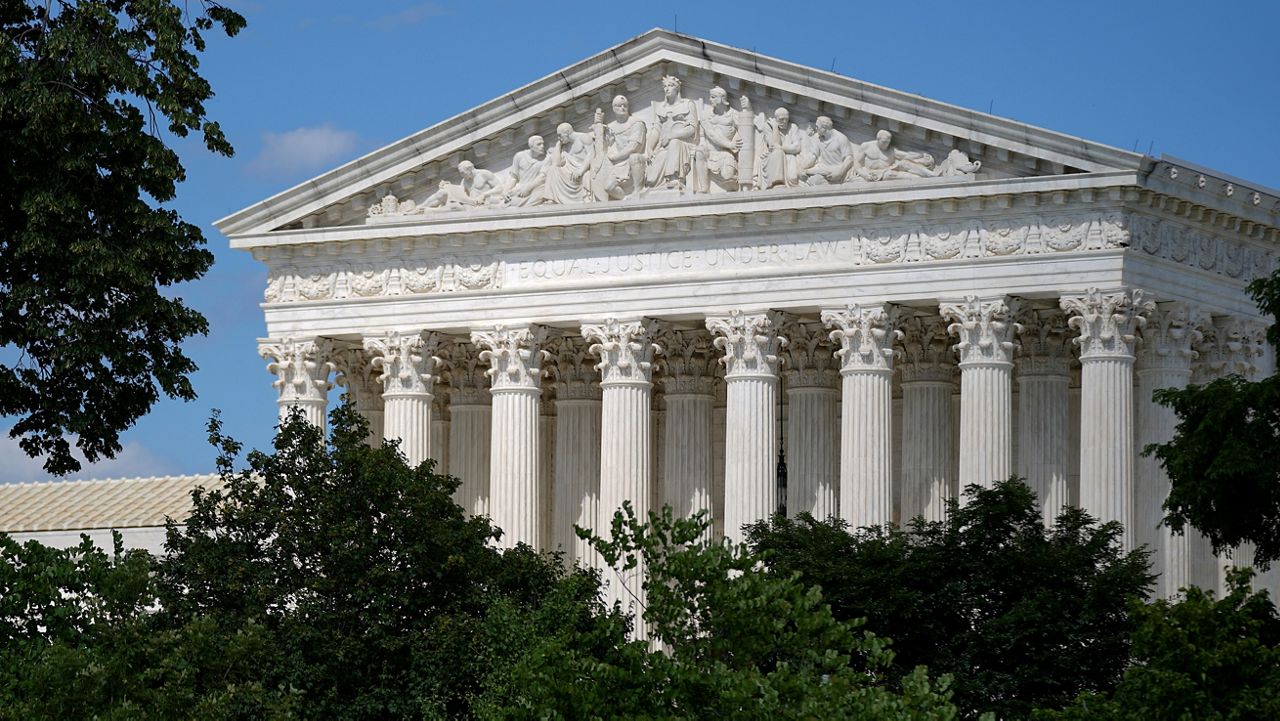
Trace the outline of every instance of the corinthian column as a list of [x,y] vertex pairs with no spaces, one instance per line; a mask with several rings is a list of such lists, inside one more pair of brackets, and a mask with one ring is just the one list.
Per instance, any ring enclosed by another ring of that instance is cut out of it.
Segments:
[[401,450],[410,466],[416,467],[431,456],[431,417],[432,391],[439,359],[434,355],[440,343],[439,334],[422,332],[407,334],[392,331],[381,337],[366,337],[363,342],[365,350],[371,356],[373,367],[380,372],[378,379],[383,385],[384,433],[385,439],[399,441]]
[[899,312],[893,305],[850,305],[846,309],[822,311],[822,320],[832,331],[829,337],[840,346],[835,355],[840,359],[840,373],[842,377],[840,479],[840,515],[854,527],[881,525],[893,522],[892,403],[893,345],[904,336],[898,328]]
[[899,362],[902,384],[901,502],[903,523],[919,515],[927,521],[942,521],[945,517],[947,501],[954,496],[955,475],[952,468],[954,449],[952,409],[956,370],[945,321],[939,316],[916,316],[903,323],[902,357]]
[[749,314],[734,310],[726,316],[706,318],[706,326],[716,337],[713,344],[723,352],[722,362],[726,369],[725,513],[724,536],[737,544],[743,540],[742,527],[770,516],[778,510],[776,475],[777,438],[776,433],[778,354],[787,341],[777,331],[783,319],[777,312]]
[[492,410],[486,364],[479,359],[479,350],[470,343],[457,342],[451,345],[448,356],[449,408],[450,424],[448,436],[449,473],[461,481],[454,500],[467,512],[477,516],[489,514],[490,460]]
[[1053,526],[1064,505],[1069,505],[1069,404],[1070,370],[1072,359],[1070,335],[1065,316],[1059,309],[1026,307],[1018,315],[1022,353],[1018,363],[1019,407],[1019,435],[1018,472],[1036,494],[1046,526]]
[[509,327],[499,325],[490,331],[474,331],[470,337],[481,350],[479,358],[492,364],[488,372],[493,405],[490,462],[490,512],[495,524],[505,532],[499,542],[508,549],[522,542],[537,549],[542,547],[541,528],[542,498],[540,476],[539,416],[541,393],[541,364],[545,354],[541,347],[546,338],[546,330],[539,326]]
[[[1191,379],[1192,363],[1197,354],[1193,349],[1203,337],[1201,330],[1209,321],[1207,313],[1183,303],[1160,303],[1142,330],[1143,343],[1137,357],[1138,398],[1137,405],[1139,451],[1151,444],[1168,442],[1173,436],[1179,419],[1174,411],[1153,401],[1153,395],[1158,389],[1186,387]],[[1151,552],[1151,568],[1157,575],[1156,597],[1171,598],[1181,589],[1193,585],[1212,590],[1217,582],[1211,546],[1206,538],[1193,528],[1187,527],[1183,534],[1175,534],[1166,526],[1162,526],[1163,504],[1170,491],[1169,478],[1157,459],[1151,456],[1141,456],[1136,459],[1134,544],[1148,546]]]
[[282,420],[295,408],[301,411],[303,419],[324,431],[328,392],[333,385],[328,376],[336,368],[331,359],[334,348],[329,340],[320,338],[306,339],[283,338],[279,340],[268,340],[259,342],[259,354],[269,362],[266,370],[276,376],[273,386],[278,392],[279,415]]
[[[1196,347],[1200,357],[1193,369],[1192,382],[1203,384],[1234,373],[1250,380],[1256,375],[1265,346],[1265,325],[1243,319],[1227,316],[1212,318],[1212,323],[1205,326],[1203,339]],[[1213,580],[1206,588],[1216,588],[1220,596],[1227,591],[1226,572],[1229,567],[1238,568],[1252,566],[1253,544],[1246,543],[1231,549],[1226,549],[1214,558],[1214,569],[1210,575]],[[1254,588],[1258,587],[1260,578],[1254,577]]]
[[963,301],[940,303],[941,316],[951,321],[947,332],[958,337],[959,366],[961,373],[961,396],[959,480],[961,491],[971,483],[988,488],[1012,475],[1012,375],[1015,331],[1018,325],[1011,320],[1020,307],[1018,301],[1005,298],[982,298],[967,296]]
[[[588,350],[600,358],[597,368],[601,371],[602,407],[600,501],[600,516],[596,526],[603,535],[610,528],[613,516],[625,501],[630,501],[638,519],[646,521],[650,509],[651,477],[651,405],[653,357],[660,349],[653,341],[658,327],[654,321],[636,321],[622,322],[611,318],[598,325],[582,325],[582,335],[591,344]],[[637,638],[647,638],[647,628],[642,617],[646,596],[643,588],[644,568],[642,564],[633,569],[615,568],[613,577],[607,577],[606,601],[611,605],[620,600],[633,612],[635,618],[634,633]]]
[[602,410],[602,392],[587,343],[580,337],[565,336],[548,345],[554,362],[550,374],[555,380],[554,489],[552,519],[554,547],[562,550],[568,563],[578,562],[585,566],[596,566],[598,558],[587,542],[576,537],[575,526],[605,534],[607,530],[599,525],[600,465]]
[[662,464],[664,469],[661,502],[672,507],[673,513],[679,517],[689,517],[700,511],[707,511],[709,522],[712,509],[714,404],[717,379],[715,372],[716,355],[710,334],[703,330],[667,330],[660,334],[659,343],[664,348],[666,375],[662,380],[665,399],[665,430],[662,446]]
[[1121,290],[1102,292],[1095,288],[1080,296],[1061,298],[1060,305],[1070,316],[1068,325],[1080,333],[1075,342],[1080,348],[1081,370],[1081,429],[1080,506],[1103,522],[1114,521],[1124,524],[1123,548],[1134,549],[1134,522],[1133,507],[1135,448],[1133,388],[1136,332],[1146,323],[1144,316],[1155,308],[1140,290]]
[[342,395],[369,424],[369,433],[368,442],[371,447],[380,447],[383,439],[383,414],[382,383],[378,381],[378,372],[373,368],[370,357],[362,348],[345,348],[337,351],[333,355],[336,368],[335,384],[345,389]]
[[839,425],[837,420],[837,402],[839,398],[839,377],[834,356],[837,349],[819,323],[803,323],[790,317],[782,330],[789,342],[785,354],[788,368],[785,372],[788,415],[786,423],[785,449],[788,463],[787,512],[791,518],[806,512],[820,521],[839,514]]

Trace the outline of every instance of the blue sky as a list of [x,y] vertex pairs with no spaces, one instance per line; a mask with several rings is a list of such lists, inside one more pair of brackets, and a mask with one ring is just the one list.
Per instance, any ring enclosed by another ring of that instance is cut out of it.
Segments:
[[[238,150],[233,160],[209,155],[193,140],[177,144],[189,174],[173,207],[204,229],[217,263],[207,276],[179,293],[210,319],[211,333],[185,346],[200,367],[193,380],[200,399],[190,403],[164,400],[123,437],[126,449],[117,460],[86,467],[80,478],[209,472],[214,461],[203,430],[211,408],[221,408],[228,431],[252,447],[266,447],[275,421],[275,394],[254,340],[265,332],[259,307],[266,271],[246,253],[231,251],[211,221],[648,30],[663,27],[928,97],[1132,150],[1174,155],[1271,188],[1280,188],[1280,42],[1280,2],[910,2],[876,3],[697,2],[567,3],[263,0],[252,2],[227,1],[247,17],[248,28],[237,38],[212,40],[202,68],[218,94],[208,108]],[[41,480],[43,472],[6,437],[0,438],[0,482]]]

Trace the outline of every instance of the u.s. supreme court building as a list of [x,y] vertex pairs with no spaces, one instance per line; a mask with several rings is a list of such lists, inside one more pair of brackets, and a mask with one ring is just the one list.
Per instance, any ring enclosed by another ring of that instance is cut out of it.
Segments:
[[315,423],[346,392],[380,438],[397,439],[411,462],[429,458],[462,481],[458,502],[504,529],[503,543],[563,549],[571,559],[592,562],[572,526],[597,527],[627,499],[642,513],[669,503],[679,514],[710,510],[716,535],[740,539],[740,527],[776,511],[840,516],[857,526],[940,516],[961,487],[1021,475],[1037,491],[1047,523],[1068,503],[1125,525],[1127,546],[1149,545],[1163,595],[1185,585],[1218,586],[1222,563],[1246,563],[1247,549],[1224,561],[1195,533],[1177,537],[1158,525],[1168,478],[1139,449],[1170,437],[1176,417],[1151,401],[1152,391],[1235,373],[1256,377],[1272,371],[1262,318],[1242,288],[1275,268],[1280,239],[1280,201],[1272,191],[1179,160],[1152,158],[672,32],[653,30],[219,221],[219,230],[269,268],[260,353],[267,359],[282,410],[298,407]]

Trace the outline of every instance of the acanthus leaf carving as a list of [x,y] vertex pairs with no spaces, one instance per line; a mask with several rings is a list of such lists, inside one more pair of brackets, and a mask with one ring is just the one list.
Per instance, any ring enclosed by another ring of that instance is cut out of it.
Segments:
[[677,394],[681,393],[709,395],[714,393],[719,380],[719,362],[711,334],[704,329],[675,329],[666,324],[660,324],[656,342],[663,350],[662,365],[666,372],[662,380],[664,392],[668,394]]
[[647,384],[651,382],[655,356],[664,350],[655,342],[659,329],[657,322],[652,320],[619,321],[615,318],[606,318],[601,324],[582,324],[581,335],[590,343],[589,352],[599,357],[596,369],[601,372],[601,384]]
[[787,361],[785,373],[789,387],[834,387],[838,385],[839,377],[835,355],[838,350],[821,323],[804,322],[793,316],[788,316],[780,331],[789,340],[783,355]]
[[284,338],[260,343],[259,354],[268,361],[267,371],[277,377],[272,386],[278,390],[280,401],[286,403],[298,401],[323,401],[333,385],[328,376],[336,369],[332,359],[334,348],[332,342],[323,338],[304,339]]
[[1232,374],[1240,375],[1251,379],[1259,369],[1259,360],[1265,353],[1266,327],[1263,323],[1233,316],[1213,317],[1211,322],[1204,326],[1200,341],[1194,347],[1198,354],[1197,362],[1193,366],[1193,382],[1205,383],[1217,378]]
[[1015,338],[1019,326],[1013,319],[1021,308],[1021,303],[1016,299],[1002,297],[998,298],[980,298],[976,296],[967,296],[961,301],[939,303],[941,316],[950,321],[947,333],[959,337],[955,347],[959,354],[960,365],[977,364],[1007,364],[1012,362],[1016,347]]
[[714,346],[723,352],[721,362],[726,370],[725,378],[730,379],[737,377],[777,377],[781,350],[788,344],[788,340],[779,330],[785,319],[783,315],[774,311],[759,313],[750,313],[739,310],[731,310],[727,315],[706,318],[706,327],[714,336]]
[[1079,346],[1082,360],[1087,359],[1111,357],[1133,357],[1137,340],[1137,331],[1146,324],[1146,315],[1155,310],[1155,304],[1147,298],[1146,293],[1139,289],[1123,289],[1105,292],[1091,287],[1081,296],[1065,296],[1059,300],[1061,308],[1069,314],[1068,326],[1080,333],[1074,342]]
[[491,391],[539,389],[542,375],[542,364],[548,354],[541,348],[547,337],[547,328],[537,325],[513,327],[498,325],[491,330],[473,331],[470,340],[480,349],[479,360],[491,364],[486,373],[490,378]]
[[940,316],[917,315],[904,320],[901,325],[903,336],[901,342],[902,351],[898,365],[903,382],[927,381],[942,382],[952,382],[956,370],[946,321]]
[[596,360],[589,350],[589,343],[580,336],[565,335],[548,340],[547,347],[550,363],[547,370],[548,378],[554,379],[556,400],[601,400],[602,391],[599,382],[599,375],[595,369]]
[[821,311],[822,322],[831,329],[830,339],[839,346],[834,355],[841,360],[841,374],[866,371],[892,372],[895,353],[894,345],[905,336],[898,328],[901,314],[897,307],[889,304],[867,305],[852,304],[843,309]]
[[1198,354],[1195,349],[1203,341],[1205,329],[1211,326],[1211,320],[1207,311],[1200,307],[1180,302],[1158,303],[1149,315],[1146,324],[1141,329],[1142,344],[1139,355],[1142,369],[1171,369],[1188,371]]
[[383,395],[423,395],[431,393],[437,374],[437,366],[442,361],[436,354],[442,343],[440,334],[433,332],[423,332],[403,334],[398,331],[389,331],[384,336],[364,338],[363,343],[365,351],[370,354],[373,367],[379,372],[378,379],[383,385]]
[[1073,359],[1073,342],[1065,313],[1058,307],[1042,307],[1024,303],[1016,315],[1018,339],[1020,343],[1019,367],[1021,375],[1068,375]]

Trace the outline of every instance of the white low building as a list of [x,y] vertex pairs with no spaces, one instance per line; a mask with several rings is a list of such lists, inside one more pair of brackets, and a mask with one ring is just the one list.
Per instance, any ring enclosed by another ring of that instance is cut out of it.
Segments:
[[[641,512],[669,503],[681,514],[710,509],[717,534],[740,539],[740,527],[780,508],[868,524],[937,517],[962,486],[1024,475],[1042,500],[1046,523],[1068,502],[1126,526],[1126,546],[1149,545],[1163,593],[1187,584],[1217,586],[1220,565],[1199,535],[1173,536],[1158,526],[1168,479],[1139,449],[1170,437],[1175,418],[1151,401],[1151,391],[1232,373],[1270,373],[1263,319],[1242,288],[1276,268],[1280,203],[1275,192],[1179,160],[1144,156],[667,31],[656,29],[223,219],[218,228],[270,269],[263,307],[269,337],[260,341],[284,409],[298,407],[320,424],[339,384],[381,437],[397,439],[412,462],[430,458],[463,481],[458,500],[505,529],[504,544],[525,542],[589,560],[572,526],[600,526],[625,499]],[[785,453],[786,489],[777,481]]]

